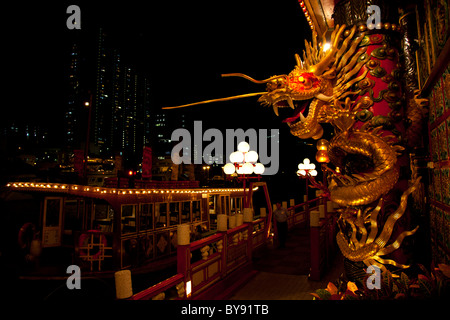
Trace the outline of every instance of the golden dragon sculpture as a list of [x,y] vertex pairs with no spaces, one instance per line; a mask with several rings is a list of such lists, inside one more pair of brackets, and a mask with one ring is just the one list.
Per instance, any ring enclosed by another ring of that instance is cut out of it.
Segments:
[[[403,155],[406,145],[415,143],[406,139],[417,135],[409,133],[404,120],[407,115],[404,111],[400,81],[400,68],[397,49],[390,44],[394,40],[386,33],[361,33],[356,26],[349,28],[337,25],[331,35],[329,48],[325,50],[325,36],[318,43],[317,34],[313,34],[312,43],[305,40],[305,49],[302,57],[295,55],[296,65],[289,74],[276,75],[264,80],[256,80],[247,75],[239,73],[222,74],[226,77],[241,77],[253,82],[266,85],[266,91],[193,103],[168,109],[255,96],[260,96],[258,100],[263,106],[271,106],[278,117],[281,109],[293,110],[293,114],[283,120],[289,127],[292,134],[302,139],[320,139],[323,134],[322,123],[330,123],[334,128],[334,136],[329,143],[329,154],[331,162],[339,171],[328,168],[331,173],[328,177],[329,198],[343,208],[339,219],[340,231],[337,236],[337,242],[343,255],[351,261],[363,262],[367,265],[375,264],[386,270],[384,263],[403,268],[407,266],[382,257],[398,249],[405,237],[414,234],[417,229],[401,232],[390,242],[396,222],[403,216],[407,206],[408,195],[416,189],[421,178],[413,177],[408,188],[404,188],[396,210],[383,210],[384,199],[398,183],[404,161],[398,161]],[[418,112],[411,112],[411,121],[420,123],[422,114]],[[417,98],[412,104],[417,103],[413,111],[427,103]],[[383,227],[379,233],[380,215],[382,211],[385,216]],[[409,130],[418,130],[413,124]]]

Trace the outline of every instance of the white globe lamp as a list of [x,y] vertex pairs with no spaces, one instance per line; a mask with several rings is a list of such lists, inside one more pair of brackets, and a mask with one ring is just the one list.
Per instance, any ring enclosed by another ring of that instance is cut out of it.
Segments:
[[250,148],[249,144],[247,142],[243,141],[238,144],[238,151],[243,152],[248,152]]
[[231,175],[231,174],[235,173],[235,168],[234,164],[230,163],[227,163],[223,168],[225,174]]
[[254,163],[256,163],[258,159],[258,155],[257,152],[253,151],[250,151],[246,153],[244,159],[245,157],[245,162]]
[[256,163],[254,167],[254,169],[253,169],[255,174],[263,174],[265,170],[265,168],[263,164],[261,163]]

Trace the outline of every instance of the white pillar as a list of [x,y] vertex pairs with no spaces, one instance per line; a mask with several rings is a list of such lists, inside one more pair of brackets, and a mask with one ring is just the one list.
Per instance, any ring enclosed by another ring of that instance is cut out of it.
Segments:
[[117,299],[125,299],[131,297],[133,294],[132,288],[131,271],[129,270],[123,270],[116,272],[114,276],[115,276],[116,296]]
[[218,214],[217,217],[217,230],[220,231],[227,231],[228,227],[227,228],[228,218],[226,214]]
[[177,244],[180,245],[189,245],[190,243],[190,225],[188,224],[179,224],[177,227]]
[[267,215],[266,209],[267,208],[263,207],[261,208],[260,209],[260,217],[266,217]]
[[236,226],[239,226],[243,224],[243,214],[236,214]]
[[319,205],[319,217],[321,218],[325,218],[325,206],[323,205]]
[[229,223],[229,228],[231,229],[236,227],[236,215],[232,215],[228,217]]
[[253,220],[253,212],[251,208],[244,208],[243,217],[243,221],[246,222],[252,222]]
[[318,227],[320,224],[320,212],[318,211],[311,211],[310,214],[310,226],[313,227]]

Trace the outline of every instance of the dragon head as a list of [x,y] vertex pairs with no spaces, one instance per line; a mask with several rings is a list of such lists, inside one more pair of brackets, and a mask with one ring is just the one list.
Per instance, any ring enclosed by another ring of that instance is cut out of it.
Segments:
[[[317,43],[317,34],[313,33],[313,43],[305,42],[305,49],[302,60],[297,53],[295,57],[297,63],[294,69],[287,75],[279,75],[260,81],[255,80],[246,75],[238,73],[226,74],[222,76],[239,76],[256,83],[266,83],[266,92],[262,94],[258,100],[263,106],[272,106],[275,114],[279,117],[281,108],[294,109],[293,113],[283,120],[290,128],[291,134],[302,139],[314,138],[319,139],[324,132],[319,122],[319,112],[345,91],[348,87],[334,91],[337,72],[341,70],[343,66],[336,63],[346,51],[356,52],[356,47],[358,42],[347,50],[348,45],[357,28],[347,32],[346,37],[341,46],[341,37],[344,32],[345,26],[338,26],[331,35],[329,47],[325,49],[325,35],[321,43]],[[354,67],[359,71],[362,65],[361,63]],[[363,52],[358,51],[356,56],[360,57]],[[350,62],[357,60],[352,58]]]
[[317,77],[314,74],[296,67],[287,77],[279,78],[273,80],[268,83],[266,87],[267,93],[261,96],[257,101],[264,105],[272,105],[276,115],[279,116],[279,108],[289,107],[295,109],[293,101],[298,100],[310,100],[323,90],[323,82]]
[[275,114],[279,117],[279,108],[290,108],[294,110],[292,115],[282,121],[289,125],[292,134],[304,139],[312,137],[317,139],[321,137],[323,133],[321,126],[315,121],[314,112],[309,114],[307,109],[313,99],[322,94],[327,86],[327,81],[317,76],[313,73],[303,69],[297,65],[294,70],[285,77],[275,79],[268,83],[266,87],[267,93],[261,96],[258,100],[263,106],[272,106]]
[[[352,29],[341,47],[337,47],[341,42],[341,36],[344,32],[345,25],[335,28],[332,34],[329,48],[325,51],[325,34],[321,43],[317,43],[317,33],[313,34],[312,44],[305,40],[305,49],[302,60],[299,55],[295,53],[296,66],[289,74],[277,75],[264,80],[256,80],[247,75],[239,73],[222,74],[222,77],[241,77],[259,84],[266,84],[266,91],[204,101],[173,107],[167,107],[162,109],[178,108],[214,102],[224,101],[255,96],[260,96],[258,101],[263,105],[272,107],[278,117],[280,108],[290,108],[294,110],[292,115],[282,121],[289,125],[292,134],[303,139],[311,138],[318,139],[322,136],[323,130],[318,121],[318,114],[322,107],[330,103],[333,99],[333,82],[336,77],[337,63],[335,65],[336,57],[344,53],[350,40],[354,35],[356,28]],[[355,50],[356,45],[350,48]]]

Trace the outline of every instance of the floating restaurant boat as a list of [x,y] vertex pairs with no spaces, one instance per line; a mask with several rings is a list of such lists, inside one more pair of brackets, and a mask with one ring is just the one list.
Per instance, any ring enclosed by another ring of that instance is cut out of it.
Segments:
[[[242,213],[246,194],[251,196],[252,188],[199,188],[197,182],[183,181],[138,182],[135,188],[117,188],[58,183],[24,182],[14,182],[8,183],[3,193],[3,232],[9,236],[9,250],[13,250],[20,279],[28,280],[47,279],[67,279],[66,269],[70,265],[80,266],[83,277],[113,277],[115,271],[132,268],[133,273],[147,273],[165,269],[169,266],[176,266],[177,226],[181,224],[189,224],[191,233],[191,242],[217,232],[217,214],[232,216],[237,213]],[[264,198],[269,197],[265,183],[259,182],[264,188]],[[266,204],[270,206],[270,199]]]

